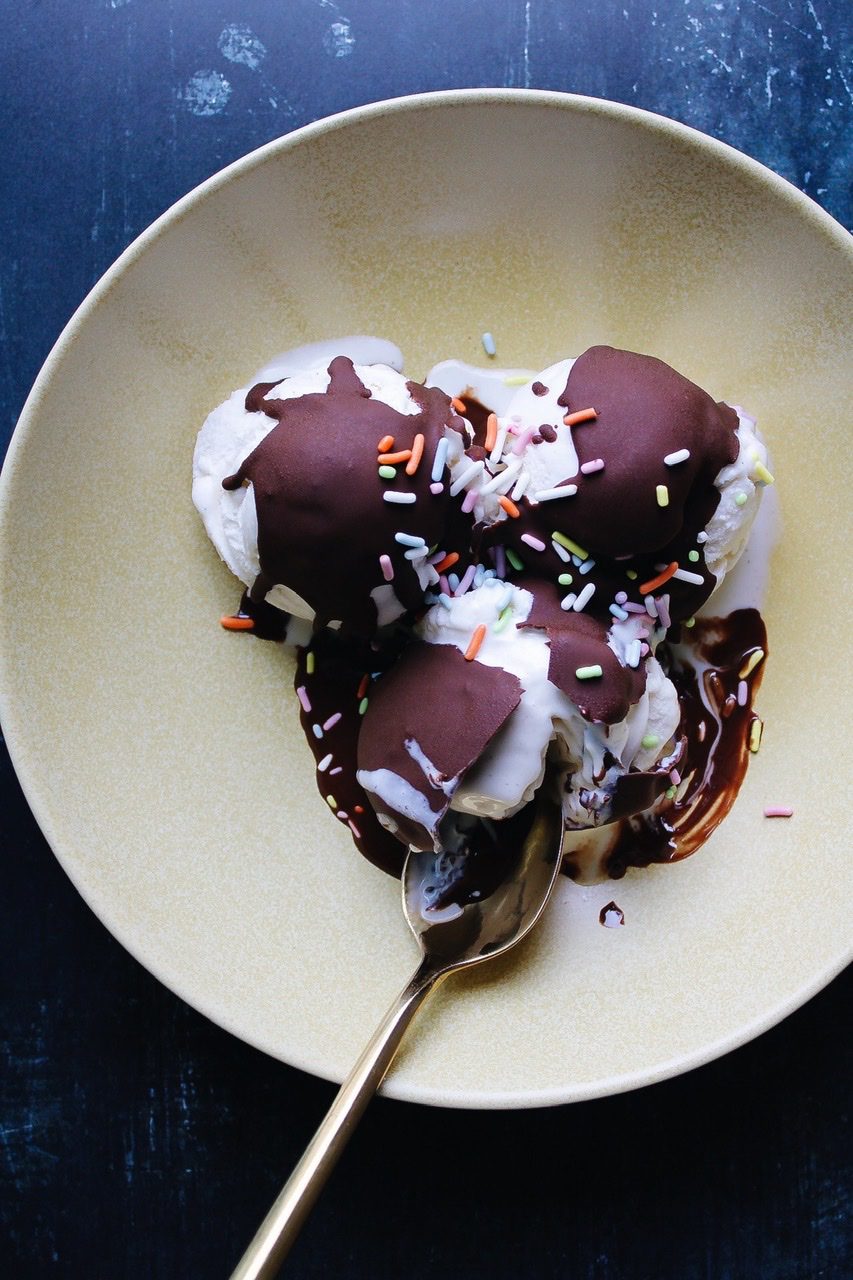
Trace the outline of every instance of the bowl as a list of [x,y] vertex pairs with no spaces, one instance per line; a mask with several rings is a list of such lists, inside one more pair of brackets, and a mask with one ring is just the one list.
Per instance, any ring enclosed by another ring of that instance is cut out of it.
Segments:
[[[847,234],[804,195],[744,155],[672,121],[609,102],[535,91],[465,90],[381,102],[320,121],[257,150],[192,191],[127,249],[75,314],[48,358],[22,414],[3,473],[0,535],[5,603],[0,621],[4,729],[28,799],[52,848],[88,903],[124,946],[175,992],[232,1033],[295,1066],[340,1080],[417,959],[399,910],[399,885],[361,859],[315,790],[311,757],[298,728],[290,659],[280,648],[222,632],[217,619],[236,605],[239,590],[208,544],[189,497],[193,439],[206,413],[279,349],[345,333],[376,333],[400,344],[413,377],[447,355],[483,363],[482,332],[495,335],[498,364],[538,367],[600,341],[661,356],[720,398],[748,406],[772,444],[784,521],[766,608],[770,653],[758,708],[768,727],[734,810],[701,851],[681,864],[631,872],[621,881],[583,889],[565,881],[543,926],[520,952],[440,991],[384,1086],[395,1097],[459,1107],[521,1107],[587,1098],[657,1081],[728,1051],[779,1020],[823,986],[850,958],[850,862],[843,844],[847,735],[837,732],[842,668],[833,636],[844,605],[837,570],[849,540],[846,417],[853,256]],[[613,898],[625,914],[624,928],[601,928],[598,913]],[[772,803],[794,807],[790,822],[763,818]]]

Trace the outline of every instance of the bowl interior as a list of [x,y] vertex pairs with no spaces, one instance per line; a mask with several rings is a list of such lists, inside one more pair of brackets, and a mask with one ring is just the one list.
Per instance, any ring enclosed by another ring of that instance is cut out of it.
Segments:
[[[413,377],[447,355],[482,363],[481,332],[495,334],[498,363],[538,367],[599,341],[660,355],[716,396],[749,407],[771,443],[785,523],[766,608],[771,653],[757,708],[768,728],[735,810],[703,850],[685,863],[584,890],[565,882],[545,925],[520,952],[442,990],[385,1087],[398,1096],[454,1105],[525,1105],[585,1097],[661,1078],[739,1043],[798,1005],[843,965],[848,950],[848,862],[841,841],[844,795],[826,790],[823,740],[838,718],[837,655],[823,621],[840,613],[836,568],[849,527],[845,466],[851,255],[842,230],[780,179],[711,140],[628,108],[556,95],[470,91],[374,106],[310,127],[259,151],[193,193],[128,251],[71,321],[27,405],[3,476],[3,723],[37,819],[70,875],[114,934],[170,987],[238,1036],[315,1073],[340,1077],[417,959],[398,907],[399,886],[363,861],[315,791],[311,758],[298,729],[290,659],[278,648],[221,631],[216,620],[237,603],[238,588],[207,543],[189,496],[193,439],[206,413],[277,350],[344,333],[376,333],[400,344]],[[614,897],[625,912],[625,928],[600,928],[599,908]],[[765,804],[794,805],[790,823],[764,820]],[[834,770],[844,778],[845,736],[832,733]]]

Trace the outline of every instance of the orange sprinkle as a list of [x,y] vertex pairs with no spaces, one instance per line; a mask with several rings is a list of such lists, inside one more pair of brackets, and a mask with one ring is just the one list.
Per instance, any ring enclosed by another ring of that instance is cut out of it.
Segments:
[[520,515],[520,511],[516,504],[511,499],[504,495],[501,495],[498,500],[499,504],[508,514],[511,518],[518,518]]
[[414,439],[411,452],[411,456],[405,467],[405,473],[410,476],[414,475],[417,470],[423,455],[425,442],[425,436],[421,433],[417,433]]
[[434,565],[435,570],[439,573],[443,573],[459,561],[460,557],[459,553],[451,552],[444,557],[441,561]]
[[678,569],[678,562],[671,562],[658,576],[640,585],[639,590],[641,594],[645,596],[664,584],[673,576]]
[[225,629],[231,631],[249,631],[254,629],[255,625],[254,621],[251,617],[243,615],[226,615],[220,618],[220,625]]
[[597,411],[591,407],[586,409],[573,412],[565,416],[563,420],[564,424],[570,426],[578,424],[587,421],[593,420],[597,418]]
[[353,809],[354,813],[359,815],[364,813],[364,809],[362,805],[356,804]]
[[394,465],[408,462],[412,456],[412,450],[403,450],[395,453],[390,453],[380,454],[377,459],[377,465]]
[[362,678],[358,687],[356,696],[359,701],[366,695],[370,682],[370,677],[369,673],[365,673]]
[[385,435],[380,441],[377,447],[378,453],[383,453],[389,451],[393,448],[396,439],[390,435]]
[[457,413],[463,416],[467,415],[467,408],[463,400],[457,397],[451,397],[451,405]]
[[498,423],[496,414],[492,412],[488,414],[486,426],[485,447],[486,452],[491,452],[494,448],[496,443]]
[[486,628],[485,624],[481,624],[476,627],[468,647],[464,655],[465,660],[472,661],[476,656],[482,644],[486,634]]

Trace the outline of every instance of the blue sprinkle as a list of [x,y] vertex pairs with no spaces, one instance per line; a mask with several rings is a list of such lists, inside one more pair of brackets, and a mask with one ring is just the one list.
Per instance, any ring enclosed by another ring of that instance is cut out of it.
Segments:
[[443,591],[438,597],[438,602],[447,609],[451,609],[452,602],[451,597],[446,594]]
[[629,613],[616,604],[610,604],[609,609],[610,613],[619,620],[625,620],[629,617]]
[[496,354],[496,348],[495,341],[492,334],[489,332],[483,332],[481,339],[483,347],[487,355],[491,357]]
[[448,573],[448,582],[451,588],[451,590],[455,592],[459,585],[460,579],[457,573]]
[[444,437],[439,441],[435,451],[431,474],[431,481],[436,482],[441,480],[443,473],[449,446],[448,438]]
[[395,534],[395,541],[399,544],[410,548],[421,547],[426,547],[425,538],[418,536],[399,532]]
[[322,727],[319,723],[314,723],[312,726],[312,730],[315,736],[318,740],[323,738],[324,735]]
[[579,564],[578,569],[581,574],[587,574],[595,565],[595,561],[588,558],[587,560]]

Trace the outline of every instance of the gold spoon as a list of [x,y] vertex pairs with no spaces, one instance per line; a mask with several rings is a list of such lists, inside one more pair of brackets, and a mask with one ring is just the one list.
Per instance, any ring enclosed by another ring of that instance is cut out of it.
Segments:
[[[315,1134],[234,1271],[230,1280],[272,1280],[280,1267],[372,1096],[385,1076],[407,1028],[428,995],[450,973],[504,953],[519,942],[540,918],[558,876],[563,830],[561,804],[550,768],[533,802],[503,829],[501,845],[490,849],[474,848],[474,853],[409,851],[402,874],[403,910],[422,952],[422,959],[408,984],[389,1010],[343,1084]],[[467,836],[475,842],[499,828],[475,820]],[[507,850],[504,840],[518,832],[515,851]]]

